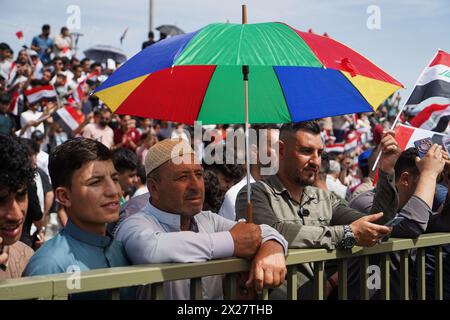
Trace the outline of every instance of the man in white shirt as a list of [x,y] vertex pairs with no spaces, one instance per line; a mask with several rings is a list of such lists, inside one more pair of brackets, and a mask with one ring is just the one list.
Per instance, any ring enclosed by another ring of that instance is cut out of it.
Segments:
[[[268,169],[271,166],[276,168],[277,154],[275,147],[278,143],[279,137],[279,131],[277,125],[255,125],[251,127],[256,132],[256,143],[250,145],[252,159],[256,159],[256,163],[250,165],[250,184],[260,180],[265,175],[275,174],[268,172],[264,173],[264,169]],[[245,177],[239,182],[231,187],[226,193],[221,207],[218,213],[223,217],[234,221],[236,216],[235,209],[235,204],[237,196],[240,190],[247,185],[247,176],[243,176]],[[263,152],[267,150],[267,157],[261,157],[260,152]],[[270,159],[272,161],[263,161]]]
[[[259,226],[249,223],[231,221],[209,211],[201,211],[204,199],[204,190],[203,171],[201,165],[194,161],[195,155],[190,145],[182,139],[172,140],[167,138],[151,147],[146,157],[145,166],[147,177],[147,185],[151,195],[147,204],[141,211],[130,216],[120,223],[115,234],[116,239],[122,242],[129,258],[133,264],[139,264],[173,262],[197,262],[234,256],[253,260],[249,277],[246,283],[248,289],[260,292],[263,287],[278,287],[284,280],[286,272],[285,259],[287,244],[283,237],[272,228],[266,225]],[[189,279],[164,283],[164,299],[189,299]],[[221,275],[202,278],[202,293],[204,299],[223,299]]]
[[330,160],[329,171],[326,178],[326,183],[329,190],[334,192],[338,195],[343,199],[345,199],[347,188],[345,185],[343,185],[339,179],[339,177],[341,170],[341,168],[340,163],[334,160]]
[[91,140],[96,140],[104,144],[106,147],[111,148],[114,143],[114,133],[109,124],[111,120],[111,113],[108,109],[104,109],[99,112],[94,123],[91,123],[86,126],[83,131],[83,137],[93,139]]
[[65,56],[69,58],[70,59],[72,55],[72,39],[70,35],[69,30],[66,26],[61,28],[61,33],[55,36],[54,42],[55,48],[55,55],[61,57]]
[[24,138],[31,139],[32,134],[35,130],[39,130],[44,133],[45,131],[44,124],[41,122],[39,125],[35,126],[29,124],[39,119],[43,114],[42,112],[38,111],[38,105],[39,104],[35,103],[29,106],[29,110],[26,111],[21,114],[20,119],[20,124],[22,128],[26,126],[28,123],[28,126],[24,133],[20,136]]

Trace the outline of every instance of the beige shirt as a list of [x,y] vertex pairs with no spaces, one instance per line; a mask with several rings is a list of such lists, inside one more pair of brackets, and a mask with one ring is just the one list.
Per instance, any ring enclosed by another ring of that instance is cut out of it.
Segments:
[[93,123],[87,124],[83,131],[83,137],[95,140],[100,142],[104,144],[106,147],[111,148],[113,144],[114,134],[113,130],[108,126],[104,127],[103,129],[100,125]]
[[18,241],[10,246],[6,246],[3,250],[7,252],[9,256],[6,264],[2,266],[6,267],[6,269],[0,268],[0,280],[4,280],[13,278],[17,278],[21,277],[24,270],[30,258],[34,253],[34,252],[30,247],[23,243]]

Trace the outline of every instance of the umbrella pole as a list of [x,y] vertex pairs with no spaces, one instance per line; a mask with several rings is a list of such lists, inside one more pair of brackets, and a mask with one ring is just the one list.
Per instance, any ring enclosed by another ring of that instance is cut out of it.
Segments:
[[[249,128],[248,105],[248,81],[249,65],[243,65],[242,70],[243,74],[244,86],[245,115],[245,136],[246,158],[246,167],[247,189],[247,223],[253,223],[253,210],[251,202],[251,196],[250,173],[250,157],[249,134]],[[247,12],[246,5],[242,5],[242,24],[247,24]]]
[[242,69],[243,73],[244,81],[244,90],[245,112],[245,136],[246,158],[246,167],[247,189],[247,223],[253,223],[253,210],[251,202],[251,196],[250,173],[250,157],[249,134],[249,119],[248,114],[249,116],[248,109],[248,77],[249,69],[248,65],[244,65]]

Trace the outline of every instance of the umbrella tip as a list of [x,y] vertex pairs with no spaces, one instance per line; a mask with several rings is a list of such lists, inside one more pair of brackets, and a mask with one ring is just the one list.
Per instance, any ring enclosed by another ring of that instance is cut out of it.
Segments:
[[243,4],[242,7],[242,24],[247,24],[247,8],[245,4]]

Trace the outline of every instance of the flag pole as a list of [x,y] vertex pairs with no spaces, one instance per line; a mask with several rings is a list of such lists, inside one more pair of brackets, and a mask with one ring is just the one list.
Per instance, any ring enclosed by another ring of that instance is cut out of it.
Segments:
[[[441,49],[438,49],[428,63],[424,68],[419,76],[416,81],[412,89],[407,98],[402,101],[402,105],[390,129],[391,130],[393,130],[396,126],[400,118],[400,117],[404,110],[406,106],[407,101],[409,100],[415,88],[422,77],[426,71],[428,67],[433,61],[436,57]],[[382,154],[382,153],[381,149],[378,153],[377,157],[374,164],[371,171],[375,171]]]
[[[246,167],[247,189],[247,223],[253,223],[253,210],[251,202],[251,196],[250,173],[250,158],[249,135],[249,123],[248,100],[248,83],[249,65],[243,65],[242,68],[244,87],[244,92],[245,114],[245,134],[246,156]],[[246,5],[242,5],[242,25],[247,24],[247,12]]]

